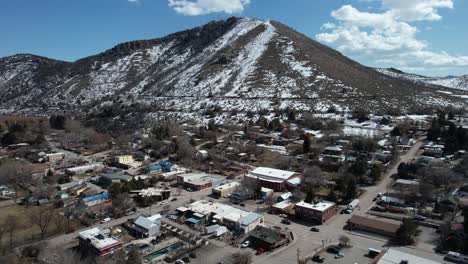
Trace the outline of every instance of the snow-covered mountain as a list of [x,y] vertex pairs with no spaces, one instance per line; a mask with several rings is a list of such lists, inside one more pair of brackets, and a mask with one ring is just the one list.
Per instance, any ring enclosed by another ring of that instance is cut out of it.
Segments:
[[408,80],[429,85],[433,85],[442,86],[449,88],[460,90],[468,91],[468,75],[458,76],[436,77],[428,77],[415,74],[406,73],[396,69],[392,68],[384,69],[386,68],[377,68],[376,70],[384,74],[394,77]]
[[252,18],[230,18],[226,20],[212,22],[200,27],[172,34],[162,38],[122,43],[102,53],[72,62],[65,62],[27,54],[20,54],[0,59],[0,111],[4,113],[52,113],[58,111],[68,111],[89,116],[111,117],[115,120],[131,117],[137,113],[153,118],[162,114],[190,118],[208,114],[219,119],[240,119],[247,114],[277,112],[289,107],[301,111],[317,110],[324,111],[333,106],[338,109],[360,107],[375,111],[393,108],[404,109],[412,107],[432,105],[462,105],[467,102],[460,98],[440,93],[418,83],[387,76],[360,64],[288,27],[273,21],[264,21]]

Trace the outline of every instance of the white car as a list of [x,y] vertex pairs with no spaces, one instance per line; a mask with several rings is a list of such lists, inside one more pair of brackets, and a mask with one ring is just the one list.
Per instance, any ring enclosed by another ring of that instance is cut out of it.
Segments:
[[106,223],[111,221],[111,218],[108,217],[103,219],[99,222],[102,224],[102,223]]
[[175,261],[175,264],[185,264],[185,262],[183,260],[179,259]]
[[250,241],[245,241],[241,244],[241,248],[246,248],[250,246]]

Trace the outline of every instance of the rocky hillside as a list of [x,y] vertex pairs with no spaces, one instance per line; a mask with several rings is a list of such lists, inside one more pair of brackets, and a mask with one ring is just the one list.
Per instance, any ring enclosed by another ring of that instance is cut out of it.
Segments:
[[59,110],[92,116],[104,116],[125,119],[137,112],[149,118],[154,118],[162,114],[188,118],[196,118],[208,113],[220,120],[243,118],[247,114],[266,113],[291,107],[300,111],[316,110],[325,112],[331,105],[338,109],[362,107],[375,111],[393,108],[406,109],[411,107],[433,105],[440,106],[449,105],[462,106],[466,101],[448,94],[440,93],[425,85],[389,76],[362,65],[288,27],[274,21],[263,21],[251,18],[230,18],[226,20],[213,22],[197,28],[176,33],[162,38],[124,43],[102,53],[73,62],[58,61],[33,55],[21,54],[0,59],[0,111],[4,113],[51,113]]
[[376,69],[376,70],[382,73],[393,77],[412,81],[417,83],[429,85],[441,86],[454,89],[468,91],[468,75],[458,76],[436,77],[428,77],[415,74],[406,73],[396,69],[392,68],[387,69],[380,68]]

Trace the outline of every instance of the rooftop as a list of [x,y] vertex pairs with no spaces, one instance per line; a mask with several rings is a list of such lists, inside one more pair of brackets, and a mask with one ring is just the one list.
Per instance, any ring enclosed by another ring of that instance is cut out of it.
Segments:
[[370,227],[375,229],[380,230],[391,233],[396,233],[400,226],[401,225],[389,222],[388,222],[377,219],[366,217],[355,215],[353,215],[349,220],[348,222],[354,224],[362,226]]
[[263,177],[261,176],[266,177],[281,180],[287,180],[293,176],[296,172],[282,170],[264,167],[257,167],[257,168],[250,172],[250,177],[257,177],[255,176]]
[[217,203],[210,202],[205,200],[200,200],[188,205],[189,209],[194,212],[204,214],[202,215],[217,214],[218,218],[222,218],[232,222],[241,223],[247,225],[259,218],[262,217],[261,215],[244,210],[233,207],[228,205]]
[[281,240],[281,235],[278,231],[262,226],[257,226],[250,234],[251,237],[258,239],[265,242],[269,244],[273,244]]
[[315,210],[320,211],[324,211],[329,208],[335,205],[335,203],[327,201],[323,201],[316,203],[313,204],[302,201],[298,203],[297,202],[296,206],[306,208]]
[[155,215],[149,217],[139,216],[134,222],[134,224],[144,228],[146,229],[150,229],[160,224],[156,221],[159,220],[161,217],[160,213]]
[[376,264],[397,264],[402,263],[402,261],[406,260],[408,264],[440,264],[440,263],[432,260],[413,255],[400,251],[390,248],[384,254],[380,256]]
[[122,243],[122,241],[110,236],[110,230],[108,229],[101,229],[97,227],[83,231],[79,233],[79,237],[84,240],[85,240],[89,239],[92,246],[96,248],[101,250],[114,245]]

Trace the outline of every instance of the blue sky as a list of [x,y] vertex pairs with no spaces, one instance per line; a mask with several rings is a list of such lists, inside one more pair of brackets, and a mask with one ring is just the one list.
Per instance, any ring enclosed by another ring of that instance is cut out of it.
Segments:
[[336,49],[365,65],[381,67],[395,67],[407,71],[430,75],[455,75],[468,74],[468,31],[465,27],[468,23],[468,1],[464,0],[16,0],[0,2],[0,57],[21,53],[30,53],[70,61],[101,52],[125,41],[160,37],[170,33],[200,25],[214,19],[222,19],[232,16],[246,16],[279,21],[319,41]]

